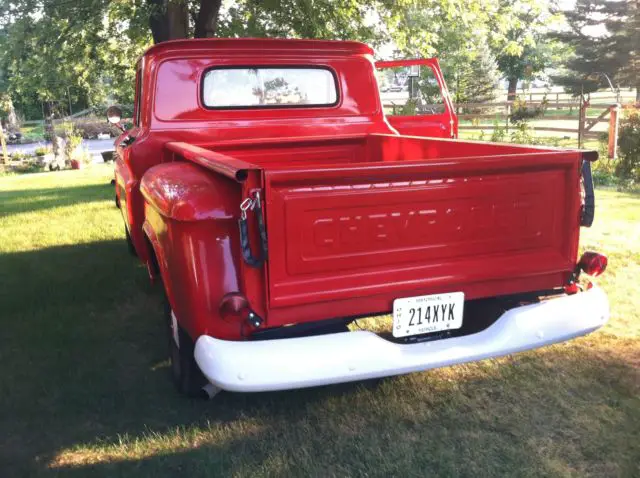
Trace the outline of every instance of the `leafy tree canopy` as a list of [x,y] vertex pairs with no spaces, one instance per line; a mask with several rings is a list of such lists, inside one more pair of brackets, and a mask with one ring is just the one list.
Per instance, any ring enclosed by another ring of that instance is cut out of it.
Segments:
[[[66,109],[69,101],[75,109],[112,102],[132,103],[135,60],[154,42],[186,37],[290,37],[362,40],[376,46],[393,45],[402,57],[439,56],[455,96],[461,101],[487,99],[499,76],[509,80],[510,90],[513,94],[518,80],[532,76],[558,60],[558,47],[544,35],[560,15],[549,10],[547,0],[212,0],[0,0],[0,93],[8,94],[18,110],[31,119],[58,107]],[[609,32],[629,31],[622,20],[630,15],[610,16]],[[625,48],[633,50],[635,36],[612,35]]]
[[574,52],[565,63],[566,71],[564,75],[558,75],[555,79],[577,94],[582,92],[588,93],[602,87],[609,87],[605,74],[615,82],[624,86],[636,86],[636,99],[640,102],[640,3],[636,0],[577,0],[575,8],[563,12],[567,22],[567,28],[563,31],[551,33],[551,36],[570,46]]

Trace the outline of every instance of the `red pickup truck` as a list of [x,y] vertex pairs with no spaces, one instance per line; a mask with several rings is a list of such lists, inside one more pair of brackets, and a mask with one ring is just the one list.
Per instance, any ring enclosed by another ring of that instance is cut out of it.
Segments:
[[[607,295],[592,282],[578,281],[581,272],[595,277],[604,271],[607,257],[590,251],[578,259],[580,226],[590,226],[595,208],[590,163],[598,158],[596,152],[457,140],[457,120],[436,59],[374,63],[372,50],[363,43],[307,40],[208,39],[167,42],[151,47],[138,63],[133,127],[117,139],[116,194],[130,248],[147,267],[151,278],[161,282],[167,297],[166,320],[173,377],[179,390],[187,394],[224,390],[249,392],[299,388],[407,373],[504,355],[570,339],[596,330],[609,319]],[[413,114],[387,115],[380,97],[376,69],[418,66],[430,71],[443,101],[436,108],[417,105]],[[391,313],[383,330],[352,329],[361,318]],[[118,109],[110,109],[110,121],[118,122]]]

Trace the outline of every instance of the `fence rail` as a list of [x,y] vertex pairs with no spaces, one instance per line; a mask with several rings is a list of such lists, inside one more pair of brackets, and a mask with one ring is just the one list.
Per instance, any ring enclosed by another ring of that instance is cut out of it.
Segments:
[[[617,142],[620,105],[616,103],[592,103],[580,97],[577,102],[528,102],[526,107],[542,107],[549,109],[577,108],[577,115],[565,114],[547,114],[543,112],[541,116],[531,119],[537,122],[550,122],[551,125],[532,124],[532,130],[544,132],[577,134],[578,147],[584,147],[584,139],[596,139],[602,136],[603,132],[592,131],[597,124],[608,123],[608,158],[615,158],[617,151]],[[504,102],[455,104],[456,111],[464,113],[457,115],[461,121],[471,120],[479,120],[491,118],[504,121],[504,127],[508,129],[512,114],[513,100]],[[459,130],[492,130],[503,126],[471,124],[459,124]],[[554,121],[576,121],[575,128],[551,126]],[[588,111],[603,110],[596,116],[587,116]],[[499,109],[491,113],[482,113],[482,111]],[[469,112],[469,110],[480,110],[480,112]]]
[[[608,123],[608,154],[610,158],[615,158],[617,151],[617,144],[619,113],[622,108],[627,107],[616,103],[589,102],[583,97],[572,101],[533,101],[525,103],[527,108],[538,108],[542,109],[542,114],[534,118],[530,118],[532,131],[556,133],[565,133],[577,135],[577,146],[582,149],[585,139],[596,139],[601,137],[605,131],[594,131],[594,127],[599,124]],[[453,105],[460,121],[459,130],[494,130],[498,128],[509,130],[515,101],[496,101],[488,103],[462,103]],[[399,98],[394,101],[384,101],[383,106],[391,115],[408,113],[401,113],[406,98]],[[442,110],[442,104],[420,105],[420,111],[433,111]],[[494,124],[478,124],[490,119],[494,120]],[[575,127],[568,127],[566,121],[575,121]],[[553,121],[564,121],[565,123],[553,127]],[[586,114],[600,110],[598,116],[590,116]],[[568,114],[575,110],[576,114]],[[469,121],[473,124],[463,124]],[[569,113],[565,111],[568,107]]]

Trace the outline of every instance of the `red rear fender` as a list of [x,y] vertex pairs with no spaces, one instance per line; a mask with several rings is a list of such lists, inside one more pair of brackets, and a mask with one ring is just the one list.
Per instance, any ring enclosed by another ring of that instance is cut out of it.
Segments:
[[[146,202],[163,216],[176,221],[194,221],[210,219],[231,219],[238,207],[239,202],[239,190],[236,183],[219,176],[211,174],[194,164],[183,162],[159,164],[149,169],[145,174],[141,183],[141,192]],[[235,201],[231,200],[234,196],[238,197]]]
[[178,162],[162,164],[151,168],[143,177],[140,190],[145,200],[145,231],[154,249],[165,288],[172,308],[181,326],[194,338],[204,334],[211,334],[217,337],[237,339],[241,334],[239,323],[223,320],[220,316],[220,304],[225,294],[239,291],[238,266],[234,258],[240,253],[236,249],[239,245],[237,219],[234,213],[240,202],[240,188],[237,183],[209,172],[193,164]]

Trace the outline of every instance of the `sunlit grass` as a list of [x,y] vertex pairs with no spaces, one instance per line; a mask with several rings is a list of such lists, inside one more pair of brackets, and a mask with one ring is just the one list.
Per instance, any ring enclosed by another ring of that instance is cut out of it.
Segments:
[[612,304],[612,322],[602,331],[571,342],[513,356],[389,379],[279,393],[247,394],[223,393],[210,402],[189,401],[176,395],[168,378],[160,294],[148,284],[145,269],[127,254],[120,215],[113,203],[110,167],[96,167],[91,170],[0,178],[0,465],[0,476],[76,475],[81,476],[543,476],[639,476],[640,439],[640,301],[635,280],[640,269],[640,196],[598,190],[595,227],[583,230],[583,247],[608,253],[611,265],[599,282],[607,290]]

